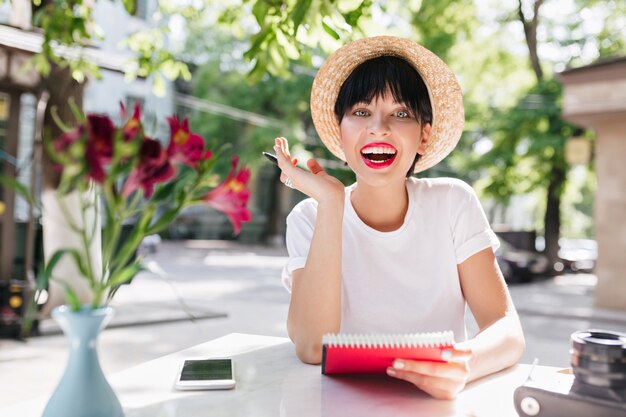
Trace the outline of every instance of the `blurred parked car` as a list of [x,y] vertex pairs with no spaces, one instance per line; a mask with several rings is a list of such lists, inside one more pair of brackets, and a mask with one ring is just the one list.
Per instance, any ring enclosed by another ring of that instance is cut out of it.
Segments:
[[152,234],[152,235],[148,235],[144,237],[139,246],[138,251],[142,254],[153,254],[157,252],[158,248],[162,240],[159,234]]
[[506,281],[511,283],[524,282],[530,281],[533,276],[543,275],[548,273],[549,267],[549,262],[546,256],[538,252],[519,249],[514,247],[506,241],[500,239],[500,246],[496,252],[496,258]]
[[557,270],[565,270],[573,272],[591,272],[594,270],[598,254],[597,243],[595,240],[587,239],[571,239],[561,238],[559,241],[559,247],[558,255],[560,259],[560,263],[555,266]]

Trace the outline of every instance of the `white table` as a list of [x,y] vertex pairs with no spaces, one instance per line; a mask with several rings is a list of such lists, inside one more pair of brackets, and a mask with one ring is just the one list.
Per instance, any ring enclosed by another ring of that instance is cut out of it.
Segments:
[[[126,417],[138,417],[251,416],[255,417],[272,416],[290,417],[403,416],[447,416],[516,417],[512,398],[514,389],[525,381],[530,371],[530,365],[520,365],[472,383],[453,401],[434,400],[408,383],[385,377],[328,377],[321,374],[320,367],[301,363],[296,357],[292,343],[285,338],[240,334],[235,333],[131,368],[108,377],[124,408]],[[213,356],[229,356],[234,359],[237,387],[233,390],[180,392],[173,388],[176,373],[183,359],[212,357]],[[40,417],[48,398],[40,398],[0,410],[0,417]],[[534,377],[555,372],[556,368],[535,367]]]

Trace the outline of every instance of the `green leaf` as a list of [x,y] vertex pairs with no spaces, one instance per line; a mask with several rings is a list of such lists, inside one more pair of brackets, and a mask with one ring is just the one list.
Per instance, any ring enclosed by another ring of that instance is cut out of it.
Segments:
[[257,0],[254,5],[252,9],[252,12],[260,26],[263,26],[265,18],[269,10],[269,5],[266,1],[262,0]]
[[266,26],[257,34],[252,37],[252,43],[250,47],[244,54],[244,59],[254,59],[258,54],[261,48],[261,45],[265,42],[271,40],[271,35],[273,35],[273,28],[270,26]]
[[141,242],[153,218],[156,208],[155,204],[148,204],[145,208],[141,216],[122,246],[116,256],[114,268],[124,267]]
[[71,109],[75,119],[80,123],[84,123],[88,119],[87,118],[78,104],[76,104],[76,100],[74,97],[70,97],[67,101],[70,106],[70,110]]
[[294,25],[293,36],[295,37],[298,29],[311,6],[312,0],[301,0],[297,2],[297,3],[292,14]]
[[91,275],[91,271],[89,271],[87,265],[86,265],[82,255],[77,249],[68,249],[68,254],[70,254],[74,260],[76,266],[80,273],[85,277],[90,277]]
[[177,217],[182,207],[177,207],[177,208],[170,210],[162,215],[147,231],[146,234],[147,235],[155,234],[164,229]]
[[256,57],[256,62],[252,70],[247,74],[246,79],[248,83],[253,84],[259,82],[262,78],[266,71],[266,65],[264,61],[262,61],[260,57]]
[[276,32],[276,39],[279,45],[282,49],[287,57],[293,60],[299,59],[300,55],[299,51],[289,39],[285,35],[279,28]]
[[[55,123],[58,127],[60,129],[64,132],[68,132],[73,129],[72,128],[66,125],[63,121],[59,115],[59,112],[56,106],[53,106],[50,110],[50,115],[52,116],[52,120],[54,120],[54,125]],[[51,155],[54,155],[55,152],[52,152]]]
[[134,263],[124,268],[120,271],[115,274],[116,275],[111,276],[108,282],[108,287],[116,287],[124,284],[128,282],[138,273],[145,269],[142,265],[138,263]]
[[45,289],[52,275],[52,272],[57,264],[63,256],[67,254],[71,250],[67,249],[60,249],[55,251],[48,261],[45,266],[40,273],[37,282],[37,287],[40,289]]
[[[35,296],[32,302],[36,304],[39,295],[43,289],[46,289],[51,278],[53,270],[62,257],[74,250],[68,249],[60,249],[55,251],[39,274],[37,280],[37,291],[33,292]],[[76,294],[67,283],[61,282],[60,283],[64,288],[67,300],[72,310],[76,311],[80,309],[80,303]]]
[[21,196],[28,201],[28,203],[32,206],[36,205],[34,198],[28,187],[18,181],[14,178],[12,178],[3,174],[0,174],[0,184],[13,189]]
[[72,311],[79,311],[81,307],[81,305],[77,295],[76,294],[69,284],[62,282],[62,285],[64,288],[66,299]]
[[332,37],[337,40],[341,39],[340,38],[340,35],[332,28],[327,24],[324,22],[322,22],[322,26],[325,32],[326,32]]
[[122,0],[122,2],[128,14],[133,15],[136,13],[137,5],[137,0]]
[[173,194],[176,187],[179,181],[171,181],[163,185],[158,186],[151,198],[151,201],[156,202],[160,202],[168,198]]

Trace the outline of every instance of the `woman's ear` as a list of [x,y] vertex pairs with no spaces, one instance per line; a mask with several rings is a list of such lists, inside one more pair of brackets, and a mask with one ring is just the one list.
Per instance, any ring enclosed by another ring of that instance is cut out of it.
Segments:
[[420,141],[417,151],[420,155],[424,155],[428,141],[430,137],[431,128],[431,124],[429,123],[425,123],[422,128],[421,130]]

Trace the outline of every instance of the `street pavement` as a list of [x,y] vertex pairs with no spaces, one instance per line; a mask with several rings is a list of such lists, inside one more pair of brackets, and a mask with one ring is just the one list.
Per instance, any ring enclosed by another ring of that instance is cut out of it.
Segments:
[[[290,296],[280,283],[280,272],[286,260],[285,247],[256,246],[227,241],[167,241],[145,259],[153,271],[139,274],[131,284],[120,289],[112,302],[117,314],[99,339],[99,356],[104,372],[109,374],[233,332],[286,337],[285,323]],[[573,331],[594,328],[626,331],[626,312],[594,308],[593,299],[596,277],[591,274],[571,274],[549,279],[542,278],[530,283],[513,285],[509,287],[524,328],[527,347],[521,363],[531,363],[536,357],[542,365],[569,367],[569,336]],[[26,342],[0,339],[0,410],[4,407],[42,395],[50,395],[65,367],[67,353],[65,338],[52,320],[44,320],[41,324],[42,336],[29,338]],[[476,324],[468,313],[467,325],[470,336],[477,332]]]

